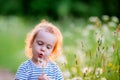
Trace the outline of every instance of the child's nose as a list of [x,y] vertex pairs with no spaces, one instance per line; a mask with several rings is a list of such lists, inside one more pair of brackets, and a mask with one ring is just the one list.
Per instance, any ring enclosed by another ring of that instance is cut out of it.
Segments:
[[47,47],[43,46],[41,47],[41,51],[43,51],[44,52],[46,48]]

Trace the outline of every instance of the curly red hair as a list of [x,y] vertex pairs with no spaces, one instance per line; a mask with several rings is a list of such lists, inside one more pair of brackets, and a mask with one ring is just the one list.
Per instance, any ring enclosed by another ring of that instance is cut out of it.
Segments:
[[32,48],[30,47],[32,44],[39,30],[44,29],[48,32],[49,32],[56,35],[57,40],[54,48],[51,54],[50,59],[54,60],[52,59],[54,59],[61,53],[62,49],[62,45],[63,39],[62,35],[60,31],[56,26],[51,23],[44,20],[43,20],[37,25],[36,25],[30,33],[28,33],[25,41],[26,43],[25,49],[26,55],[29,57],[27,58],[32,58],[33,54],[32,53]]

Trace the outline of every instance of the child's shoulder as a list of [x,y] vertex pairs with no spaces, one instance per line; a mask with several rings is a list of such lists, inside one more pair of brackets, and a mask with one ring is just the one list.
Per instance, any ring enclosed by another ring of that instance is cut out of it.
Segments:
[[26,61],[22,63],[21,63],[20,67],[23,68],[27,68],[31,65],[31,61],[29,60]]

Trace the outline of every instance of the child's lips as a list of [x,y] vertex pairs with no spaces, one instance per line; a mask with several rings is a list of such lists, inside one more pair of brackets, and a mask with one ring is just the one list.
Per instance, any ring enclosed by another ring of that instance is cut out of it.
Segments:
[[42,58],[43,56],[43,54],[41,53],[37,55],[39,56],[37,57]]

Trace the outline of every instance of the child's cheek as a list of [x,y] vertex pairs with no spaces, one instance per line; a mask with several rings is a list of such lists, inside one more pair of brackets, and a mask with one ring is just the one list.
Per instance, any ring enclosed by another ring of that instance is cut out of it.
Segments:
[[47,50],[46,55],[49,56],[51,54],[52,50],[48,51]]

